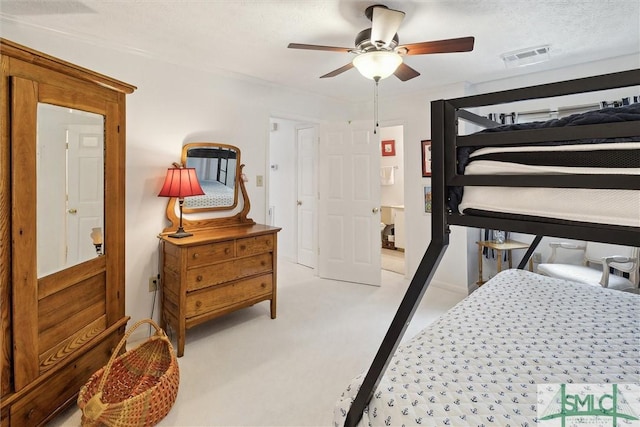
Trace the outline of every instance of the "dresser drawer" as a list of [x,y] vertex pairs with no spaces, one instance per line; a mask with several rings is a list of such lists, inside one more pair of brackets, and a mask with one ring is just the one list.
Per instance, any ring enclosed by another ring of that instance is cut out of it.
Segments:
[[264,275],[198,291],[187,294],[186,307],[186,317],[188,318],[204,314],[240,303],[246,301],[265,296],[271,295],[273,291],[273,278],[271,274]]
[[191,291],[222,283],[262,273],[271,272],[273,268],[273,253],[264,253],[257,255],[223,262],[216,264],[191,269],[187,271],[187,291]]
[[187,248],[187,268],[190,268],[230,259],[234,258],[234,240],[222,242],[200,245]]
[[238,257],[253,255],[255,254],[273,251],[275,239],[276,238],[275,234],[269,234],[254,237],[238,239],[236,242],[236,252]]

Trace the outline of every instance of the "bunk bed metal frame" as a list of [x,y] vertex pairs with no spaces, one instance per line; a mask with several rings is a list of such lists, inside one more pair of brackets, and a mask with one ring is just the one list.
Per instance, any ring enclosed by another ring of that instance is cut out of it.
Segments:
[[345,427],[356,426],[381,379],[432,279],[449,243],[450,225],[480,228],[499,229],[536,235],[535,239],[517,267],[523,269],[543,236],[603,242],[632,246],[640,243],[640,227],[625,226],[568,221],[548,222],[543,219],[506,219],[455,213],[447,208],[448,187],[457,186],[478,186],[613,189],[640,190],[640,178],[620,175],[589,175],[581,174],[553,175],[511,175],[507,185],[502,177],[487,175],[459,175],[457,169],[457,147],[477,146],[523,145],[547,141],[572,141],[584,138],[606,138],[639,136],[640,131],[638,122],[622,122],[555,128],[521,130],[487,134],[458,135],[458,123],[460,119],[485,127],[498,126],[495,122],[465,109],[627,87],[640,85],[640,68],[626,71],[447,100],[436,100],[431,103],[432,153],[432,238],[389,328],[351,406],[344,423]]

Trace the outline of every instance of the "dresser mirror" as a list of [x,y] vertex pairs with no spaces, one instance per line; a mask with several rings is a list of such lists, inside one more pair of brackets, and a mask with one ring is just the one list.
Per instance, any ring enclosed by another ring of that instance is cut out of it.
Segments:
[[[241,162],[241,153],[239,148],[228,144],[213,142],[193,142],[183,146],[180,165],[195,169],[200,185],[205,193],[201,196],[184,197],[183,209],[184,217],[182,222],[186,231],[207,229],[244,224],[256,224],[247,215],[250,209],[250,201],[242,177],[242,171],[244,166]],[[181,222],[178,212],[177,199],[171,198],[166,208],[167,219],[171,222],[170,226],[164,229],[163,233],[173,232]]]
[[184,145],[182,153],[182,164],[186,167],[195,168],[199,182],[205,194],[200,196],[187,197],[184,201],[183,212],[188,213],[225,210],[230,210],[236,207],[238,203],[238,182],[240,178],[240,150],[236,147],[225,144],[209,142],[198,142]]
[[37,275],[43,277],[97,257],[97,247],[93,244],[99,241],[101,252],[102,234],[104,227],[104,119],[102,115],[40,102],[37,107],[36,171],[37,231]]

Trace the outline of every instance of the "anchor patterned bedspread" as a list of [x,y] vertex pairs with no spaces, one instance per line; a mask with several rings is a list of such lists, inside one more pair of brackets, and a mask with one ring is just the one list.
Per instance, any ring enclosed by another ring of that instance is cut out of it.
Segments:
[[[537,388],[546,384],[610,384],[628,385],[634,392],[626,394],[630,408],[640,408],[640,295],[554,279],[521,270],[508,270],[500,273],[420,333],[399,347],[365,411],[359,426],[535,426],[537,422]],[[363,374],[354,379],[339,399],[334,411],[334,426],[341,426],[363,378]]]

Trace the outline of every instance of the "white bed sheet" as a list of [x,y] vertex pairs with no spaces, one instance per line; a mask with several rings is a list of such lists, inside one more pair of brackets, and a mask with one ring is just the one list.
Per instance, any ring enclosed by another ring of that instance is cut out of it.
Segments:
[[[537,421],[537,388],[538,384],[579,383],[640,384],[640,296],[623,292],[554,279],[521,270],[508,270],[500,273],[424,330],[398,349],[365,412],[360,426],[514,426],[535,426]],[[355,378],[338,401],[334,413],[334,426],[341,426],[362,380],[361,376]],[[635,394],[632,407],[640,408],[640,398]]]
[[[469,208],[514,214],[531,215],[543,217],[603,224],[612,224],[639,227],[640,223],[640,190],[620,190],[553,188],[499,187],[466,186],[464,190],[463,197],[459,207],[460,213]],[[591,174],[604,173],[630,175],[629,179],[640,180],[640,165],[636,168],[598,169],[600,168],[533,166],[505,162],[482,160],[474,160],[466,166],[465,175],[505,175],[505,180],[509,180],[507,175],[528,174],[566,174],[570,173]],[[625,143],[623,144],[597,144],[554,147],[513,147],[480,149],[473,153],[471,158],[493,152],[509,152],[529,150],[544,151],[562,151],[597,150],[618,148],[631,149],[640,147],[640,143]]]

